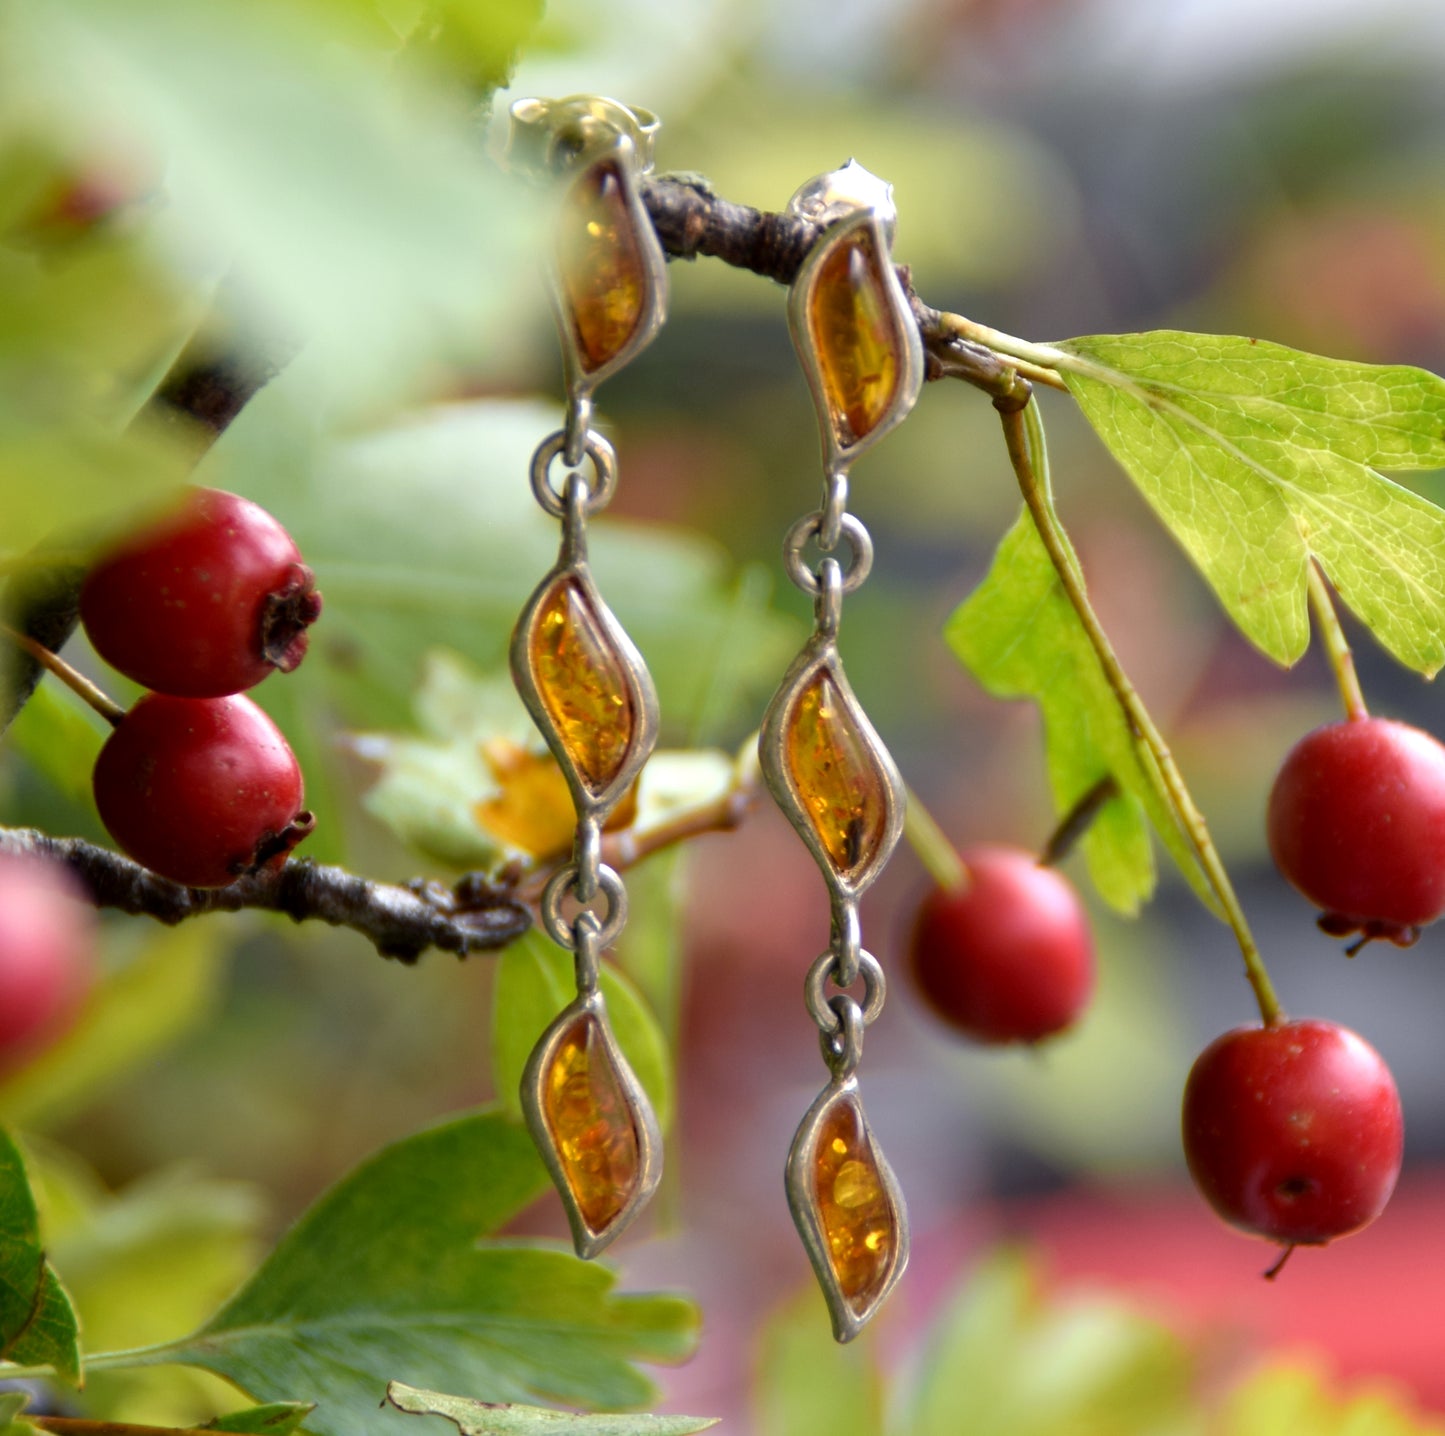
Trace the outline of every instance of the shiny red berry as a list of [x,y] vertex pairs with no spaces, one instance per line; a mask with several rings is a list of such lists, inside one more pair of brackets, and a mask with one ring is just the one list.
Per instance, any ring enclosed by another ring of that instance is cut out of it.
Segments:
[[1334,936],[1359,931],[1365,939],[1381,937],[1406,946],[1423,926],[1445,914],[1445,748],[1430,735],[1404,724],[1375,717],[1329,724],[1306,735],[1287,756],[1270,794],[1267,819],[1269,846],[1281,873],[1322,910],[1320,925]]
[[58,864],[35,857],[0,856],[0,1070],[9,1070],[46,1047],[64,1032],[76,1015],[92,983],[94,962],[94,914],[78,883]]
[[81,590],[80,611],[90,641],[104,659],[134,681],[159,692],[188,697],[225,696],[250,688],[276,670],[292,671],[307,651],[307,628],[321,612],[321,598],[293,540],[280,523],[253,502],[221,490],[191,488],[176,511],[96,558]]
[[1182,1122],[1183,1144],[1191,1176],[1203,1196],[1226,1223],[1284,1245],[1320,1244],[1361,1229],[1380,1215],[1394,1188],[1403,1156],[1403,1121],[1397,1089],[1386,1064],[1374,1048],[1349,1029],[1324,1020],[1298,1020],[1271,1027],[1238,1027],[1218,1037],[1196,1060],[1185,1087]]
[[908,945],[910,968],[918,990],[939,1018],[970,1038],[986,1043],[1035,1042],[1071,1027],[1086,1005],[1094,988],[1095,958],[1086,917],[1073,887],[1054,869],[1039,866],[1034,855],[1020,849],[982,844],[961,853],[970,880],[955,891],[935,888],[923,899]]
[[92,778],[99,815],[113,838],[130,857],[164,877],[192,887],[221,887],[285,856],[315,826],[311,813],[302,811],[303,789],[300,767],[281,732],[260,708],[243,696],[198,700],[151,693],[132,706],[103,747]]

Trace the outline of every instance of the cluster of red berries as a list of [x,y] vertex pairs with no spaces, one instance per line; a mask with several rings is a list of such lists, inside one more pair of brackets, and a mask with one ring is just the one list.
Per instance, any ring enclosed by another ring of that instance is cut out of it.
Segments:
[[81,617],[93,647],[114,668],[151,690],[124,714],[98,757],[93,776],[94,799],[107,830],[127,855],[164,877],[194,887],[222,887],[284,857],[315,825],[304,809],[300,766],[280,730],[257,705],[241,694],[275,670],[292,671],[307,651],[307,629],[320,613],[321,598],[292,538],[274,518],[252,502],[221,490],[190,489],[178,510],[96,558],[81,592]]
[[[1379,1216],[1393,1191],[1403,1156],[1403,1122],[1397,1089],[1383,1058],[1357,1034],[1331,1021],[1301,1020],[1233,1029],[1212,1042],[1193,1064],[1184,1095],[1182,1122],[1185,1156],[1196,1187],[1229,1224],[1283,1245],[1322,1244],[1358,1230]],[[1358,935],[1350,954],[1376,938],[1408,946],[1424,926],[1445,915],[1445,748],[1425,733],[1396,722],[1360,716],[1309,733],[1288,755],[1271,790],[1267,823],[1271,851],[1284,877],[1322,910],[1319,926],[1333,936]],[[913,982],[937,1015],[966,1036],[985,1043],[1037,1042],[1071,1027],[1088,1001],[1093,985],[1093,952],[1082,907],[1068,882],[1021,850],[982,846],[961,854],[969,879],[957,889],[932,889],[918,911],[908,949]]]

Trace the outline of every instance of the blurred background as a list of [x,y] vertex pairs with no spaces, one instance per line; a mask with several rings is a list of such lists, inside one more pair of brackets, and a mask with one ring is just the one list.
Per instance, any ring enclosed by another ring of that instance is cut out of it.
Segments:
[[[186,7],[65,0],[6,36],[0,114],[5,147],[0,356],[14,382],[0,409],[10,550],[23,551],[77,510],[104,525],[157,473],[185,472],[171,439],[133,435],[102,462],[81,445],[84,406],[136,407],[221,287],[229,343],[307,342],[201,464],[200,480],[252,496],[285,521],[315,569],[328,606],[305,666],[256,693],[293,740],[322,823],[309,852],[376,877],[447,876],[496,852],[474,811],[487,781],[477,746],[515,721],[475,695],[502,666],[513,617],[550,562],[556,535],[526,492],[529,452],[560,418],[560,362],[534,263],[536,215],[492,163],[510,98],[599,91],[661,114],[658,169],[702,172],[728,200],[780,210],[798,184],[852,156],[895,185],[897,252],[926,301],[1031,340],[1164,327],[1247,334],[1345,358],[1445,368],[1445,13],[1431,0],[1280,0],[1267,8],[1232,0],[831,0],[551,0],[483,137],[469,98],[490,52],[464,25],[417,42],[418,3]],[[1102,972],[1096,1002],[1076,1031],[1036,1052],[968,1049],[924,1013],[899,971],[909,924],[928,879],[905,847],[864,904],[864,941],[895,979],[860,1073],[871,1122],[909,1200],[914,1265],[869,1341],[894,1368],[959,1281],[1000,1241],[1023,1242],[1048,1289],[1120,1292],[1225,1369],[1267,1349],[1310,1350],[1338,1378],[1379,1375],[1445,1413],[1445,1058],[1441,935],[1347,959],[1269,864],[1261,824],[1270,778],[1295,738],[1337,712],[1318,654],[1283,674],[1242,641],[1065,396],[1044,393],[1058,497],[1105,623],[1210,821],[1288,1010],[1347,1022],[1382,1051],[1407,1111],[1407,1166],[1394,1202],[1373,1229],[1261,1283],[1270,1249],[1225,1232],[1189,1188],[1178,1144],[1178,1093],[1200,1047],[1253,1012],[1233,941],[1162,862],[1157,898],[1132,922],[1090,900]],[[489,1095],[490,958],[385,964],[358,937],[246,915],[176,929],[106,920],[103,1028],[12,1073],[0,1087],[0,1119],[54,1140],[110,1201],[154,1224],[156,1290],[189,1273],[196,1321],[285,1220],[378,1144]],[[664,1200],[617,1254],[628,1287],[667,1284],[697,1296],[706,1318],[699,1356],[664,1378],[667,1407],[751,1420],[760,1328],[809,1278],[781,1193],[791,1131],[826,1078],[800,989],[827,938],[826,901],[811,858],[766,802],[736,832],[705,837],[629,876],[636,914],[619,954],[675,1042],[677,1099]],[[600,414],[620,457],[621,491],[596,540],[596,576],[660,682],[667,748],[734,751],[748,736],[809,620],[777,562],[782,532],[818,495],[818,430],[775,285],[705,260],[671,265],[671,318],[655,345],[601,391]],[[980,393],[942,382],[854,473],[852,506],[877,542],[873,577],[848,603],[841,643],[852,683],[909,782],[953,839],[1041,845],[1053,825],[1036,710],[986,698],[941,642],[943,621],[980,580],[1019,503],[993,410]],[[47,684],[0,748],[0,821],[102,840],[86,780],[101,729]],[[1371,709],[1445,735],[1440,697],[1350,628]],[[102,191],[102,220],[47,206],[48,185]],[[115,1345],[157,1337],[114,1312]],[[397,63],[372,26],[414,39]],[[564,1229],[550,1200],[527,1230]],[[126,698],[77,638],[72,654]],[[39,433],[53,481],[32,482]],[[176,1255],[178,1211],[195,1247]]]

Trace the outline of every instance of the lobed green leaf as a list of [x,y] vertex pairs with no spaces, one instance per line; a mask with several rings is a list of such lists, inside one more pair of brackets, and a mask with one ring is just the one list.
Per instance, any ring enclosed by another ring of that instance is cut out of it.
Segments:
[[549,1247],[479,1240],[505,1224],[549,1186],[544,1170],[524,1131],[495,1110],[482,1110],[420,1133],[383,1149],[342,1180],[297,1222],[247,1284],[198,1333],[139,1358],[137,1364],[183,1363],[210,1369],[261,1401],[278,1401],[302,1391],[319,1403],[305,1425],[321,1436],[376,1436],[393,1429],[376,1405],[386,1375],[400,1371],[412,1382],[474,1391],[483,1399],[502,1402],[543,1400],[611,1409],[644,1404],[653,1393],[634,1361],[672,1361],[687,1355],[695,1341],[697,1314],[689,1302],[666,1295],[615,1295],[611,1270]]
[[986,690],[1001,698],[1032,698],[1039,706],[1044,722],[1048,775],[1057,811],[1064,814],[1103,777],[1113,774],[1121,790],[1100,809],[1082,843],[1091,878],[1104,900],[1130,914],[1152,894],[1156,874],[1146,829],[1146,817],[1203,901],[1214,907],[1213,897],[1162,790],[1151,755],[1134,736],[1026,509],[1000,544],[985,580],[948,620],[944,637],[953,651]]
[[1345,602],[1399,661],[1430,677],[1445,663],[1445,512],[1420,495],[1381,476],[1376,467],[1402,471],[1445,467],[1445,380],[1422,369],[1334,360],[1244,337],[1157,332],[1075,338],[1059,345],[1061,373],[1088,420],[1199,568],[1240,630],[1268,656],[1287,666],[1308,647],[1307,564],[1314,558]]
[[68,1296],[41,1248],[37,1212],[21,1154],[9,1135],[0,1130],[0,1359],[19,1364],[50,1364],[60,1378],[72,1385],[80,1386],[80,1360],[77,1317]]
[[1156,1432],[1185,1429],[1193,1406],[1194,1361],[1181,1339],[1158,1323],[1114,1300],[1099,1297],[1046,1304],[1033,1271],[1016,1253],[1003,1252],[985,1263],[934,1327],[902,1429],[915,1436],[1065,1436],[1084,1431],[1110,1432],[1112,1436],[1150,1436]]

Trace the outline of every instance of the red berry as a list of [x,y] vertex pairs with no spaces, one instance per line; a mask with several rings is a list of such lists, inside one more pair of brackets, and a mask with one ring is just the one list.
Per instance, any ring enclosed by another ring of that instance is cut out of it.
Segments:
[[301,811],[303,789],[300,768],[282,733],[260,708],[243,696],[197,700],[150,693],[132,707],[103,747],[92,778],[99,813],[112,837],[129,856],[164,877],[192,887],[221,887],[283,856],[315,826],[311,813]]
[[307,651],[307,627],[320,614],[321,598],[294,542],[281,524],[253,502],[221,490],[190,489],[178,510],[100,556],[92,566],[81,592],[80,610],[90,641],[105,660],[136,682],[160,692],[187,697],[222,697],[252,687],[276,669],[292,671]]
[[62,866],[39,858],[0,856],[0,1071],[14,1067],[61,1035],[78,1011],[91,982],[94,953],[94,914],[79,886]]
[[1353,1031],[1326,1020],[1299,1020],[1272,1027],[1240,1027],[1221,1035],[1197,1058],[1187,1082],[1183,1102],[1183,1144],[1191,1176],[1203,1196],[1226,1223],[1283,1244],[1321,1244],[1365,1227],[1381,1213],[1395,1186],[1402,1162],[1403,1124],[1398,1092],[1381,1055]]
[[947,1023],[972,1038],[985,1043],[1034,1042],[1064,1030],[1077,1019],[1092,993],[1095,974],[1094,952],[1087,921],[1077,895],[1065,878],[1022,849],[983,845],[962,852],[969,882],[958,890],[933,889],[922,902],[911,936],[908,953],[915,984],[934,1011]]
[[1363,718],[1331,724],[1306,735],[1287,756],[1270,794],[1267,821],[1269,847],[1282,874],[1324,911],[1319,924],[1334,936],[1360,931],[1366,939],[1382,936],[1404,946],[1418,937],[1418,929],[1445,913],[1445,748],[1421,730],[1385,719]]

